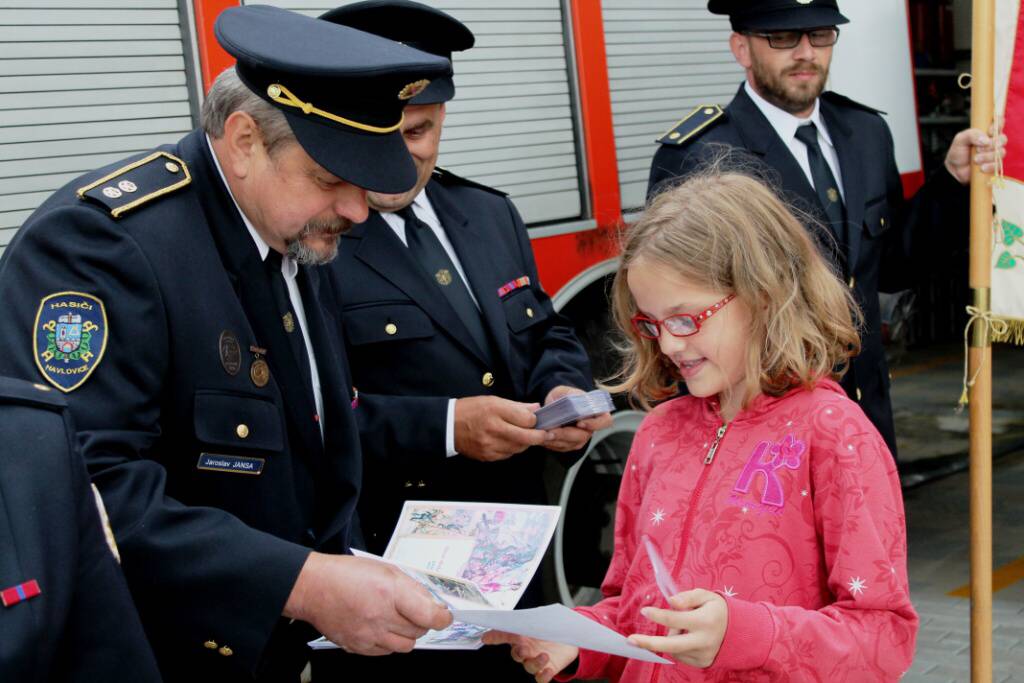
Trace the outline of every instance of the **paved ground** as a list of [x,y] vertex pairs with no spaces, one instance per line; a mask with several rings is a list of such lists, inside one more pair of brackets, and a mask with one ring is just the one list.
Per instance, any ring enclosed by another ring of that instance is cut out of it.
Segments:
[[[960,683],[970,680],[969,600],[947,594],[969,583],[969,527],[968,472],[922,482],[928,473],[953,471],[962,465],[967,446],[966,417],[953,414],[962,378],[962,346],[914,353],[894,373],[893,393],[901,460],[908,464],[910,487],[904,491],[909,537],[909,566],[913,600],[922,618],[915,663],[903,680],[915,683]],[[994,682],[1024,681],[1024,465],[1024,350],[1000,346],[994,350],[994,450],[1003,452],[994,465],[994,561],[999,589],[994,595],[993,624]]]

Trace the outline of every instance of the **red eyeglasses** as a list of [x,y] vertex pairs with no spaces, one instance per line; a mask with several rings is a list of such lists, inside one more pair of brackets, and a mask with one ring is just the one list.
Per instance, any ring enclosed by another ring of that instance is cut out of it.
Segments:
[[660,338],[660,328],[662,324],[670,334],[676,337],[686,337],[696,334],[700,329],[701,324],[717,312],[735,298],[735,293],[714,304],[695,316],[688,314],[679,314],[670,316],[663,320],[652,319],[639,313],[635,314],[631,319],[632,326],[641,337],[648,339],[656,340]]

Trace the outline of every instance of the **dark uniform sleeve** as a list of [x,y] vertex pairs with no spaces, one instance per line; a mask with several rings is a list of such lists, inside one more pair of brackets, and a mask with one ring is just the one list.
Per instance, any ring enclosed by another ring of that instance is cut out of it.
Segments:
[[548,392],[556,386],[565,385],[588,391],[594,388],[589,360],[569,321],[555,311],[549,296],[542,289],[529,237],[525,226],[517,210],[509,199],[505,197],[505,205],[509,213],[521,259],[530,280],[530,286],[545,316],[543,335],[537,337],[530,350],[532,370],[528,379],[526,400],[543,404]]
[[[68,425],[68,444],[66,465],[71,476],[71,493],[75,504],[79,548],[73,597],[60,650],[57,655],[57,667],[66,671],[61,680],[78,681],[161,681],[158,668],[121,570],[107,542],[89,479],[73,440],[74,430]],[[59,524],[66,524],[67,520],[54,521]]]
[[[164,400],[165,388],[175,383],[175,359],[168,356],[168,331],[161,289],[144,254],[131,235],[101,210],[84,204],[62,205],[56,198],[39,210],[17,235],[0,262],[0,297],[6,312],[0,327],[0,372],[24,378],[38,378],[34,322],[43,298],[58,292],[80,292],[103,302],[106,343],[91,365],[91,375],[67,396],[86,463],[106,503],[121,551],[124,571],[145,623],[159,622],[163,633],[177,633],[181,641],[155,643],[159,656],[209,657],[212,666],[255,670],[309,550],[253,529],[225,511],[184,505],[165,494],[166,472],[161,464],[146,457],[161,435],[161,414],[174,408]],[[226,649],[203,649],[204,642],[215,642]],[[161,214],[155,212],[146,216],[158,223]]]
[[[878,291],[893,292],[918,285],[924,273],[932,272],[937,265],[948,260],[951,251],[966,247],[969,229],[969,189],[960,184],[944,166],[933,172],[911,199],[905,199],[902,181],[896,164],[893,138],[889,127],[883,122],[885,141],[887,203],[892,213],[897,229],[891,232],[881,263]],[[868,228],[872,228],[870,215]]]
[[447,457],[446,442],[447,415],[449,397],[419,397],[360,393],[355,412],[364,456],[386,459],[391,462],[400,463],[403,457],[415,457],[417,461],[424,458],[441,460]]

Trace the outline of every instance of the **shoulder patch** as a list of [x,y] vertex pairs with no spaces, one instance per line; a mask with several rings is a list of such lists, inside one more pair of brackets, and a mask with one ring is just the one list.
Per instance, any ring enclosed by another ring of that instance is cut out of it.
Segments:
[[446,186],[457,185],[461,185],[483,190],[503,197],[507,197],[508,193],[476,182],[462,177],[442,167],[435,167],[432,175],[433,179]]
[[662,135],[656,142],[668,145],[681,145],[705,130],[721,118],[725,113],[722,107],[718,105],[700,105],[693,110],[685,117]]
[[34,359],[41,374],[48,382],[62,392],[69,393],[82,385],[97,367],[104,354],[108,336],[108,327],[104,304],[98,297],[79,292],[66,291],[50,294],[41,300],[33,328]]
[[839,106],[845,106],[863,110],[871,113],[883,115],[887,113],[856,101],[832,91],[826,91],[819,97]]
[[66,407],[67,403],[62,394],[54,391],[47,385],[6,377],[0,377],[0,403],[7,402],[25,403],[60,409]]
[[188,168],[184,161],[164,151],[159,151],[124,166],[109,174],[77,190],[77,196],[83,200],[88,199],[96,202],[108,209],[112,217],[117,218],[127,212],[155,199],[175,191],[191,183],[191,176]]

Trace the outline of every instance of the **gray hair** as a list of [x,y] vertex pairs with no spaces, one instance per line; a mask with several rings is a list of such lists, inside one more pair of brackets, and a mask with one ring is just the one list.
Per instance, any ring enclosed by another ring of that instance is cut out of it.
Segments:
[[232,66],[220,73],[211,87],[202,106],[201,115],[201,124],[205,132],[214,140],[223,137],[225,121],[233,112],[242,111],[251,116],[260,130],[267,153],[272,156],[277,148],[286,143],[295,142],[295,137],[282,112],[261,98],[243,83]]

